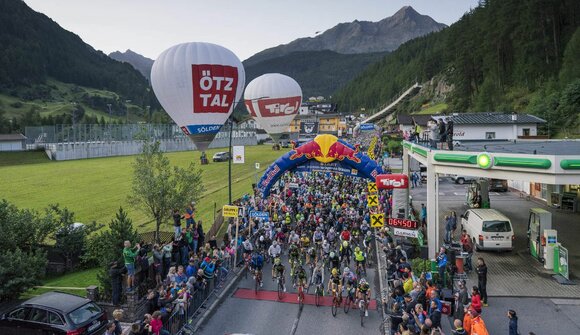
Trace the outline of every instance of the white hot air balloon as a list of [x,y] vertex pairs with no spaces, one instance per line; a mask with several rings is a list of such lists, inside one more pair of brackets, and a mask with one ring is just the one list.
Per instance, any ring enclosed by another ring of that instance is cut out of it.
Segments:
[[176,45],[166,50],[157,58],[152,67],[151,74],[151,83],[155,94],[162,106],[184,133],[189,136],[199,150],[205,151],[234,109],[235,105],[241,98],[245,82],[245,73],[242,63],[233,52],[221,46],[209,43],[199,42],[194,42]]
[[290,77],[277,73],[269,73],[256,78],[250,82],[246,88],[244,95],[245,104],[250,114],[259,125],[277,142],[283,133],[287,133],[290,124],[299,111],[302,100],[302,92],[298,83]]

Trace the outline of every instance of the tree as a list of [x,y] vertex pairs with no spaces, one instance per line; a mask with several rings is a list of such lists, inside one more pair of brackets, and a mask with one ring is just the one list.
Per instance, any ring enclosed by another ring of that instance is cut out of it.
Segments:
[[201,173],[192,160],[187,169],[171,166],[169,160],[159,149],[159,142],[145,142],[142,151],[133,164],[133,172],[132,194],[129,198],[131,203],[141,207],[149,213],[156,223],[156,237],[158,241],[160,226],[164,220],[170,217],[172,209],[185,207],[189,202],[197,201],[204,191]]
[[575,32],[569,41],[566,47],[564,54],[563,60],[563,64],[559,74],[560,79],[563,84],[566,84],[570,82],[575,79],[580,78],[580,63],[578,60],[580,53],[580,26]]
[[3,250],[0,254],[0,301],[12,300],[18,298],[20,294],[33,287],[41,284],[40,279],[44,275],[47,262],[46,253],[42,250],[38,249],[31,252],[26,252],[18,248],[13,250]]

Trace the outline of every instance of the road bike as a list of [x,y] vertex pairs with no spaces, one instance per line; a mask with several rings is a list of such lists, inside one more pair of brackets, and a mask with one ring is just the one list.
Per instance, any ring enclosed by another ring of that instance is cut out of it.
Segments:
[[333,317],[336,317],[338,308],[339,308],[342,300],[342,296],[340,296],[338,292],[336,287],[333,287],[332,292],[333,300],[331,310]]
[[244,266],[245,270],[244,279],[247,279],[248,275],[248,271],[249,273],[251,271],[250,262],[251,257],[249,253],[245,253],[243,257],[244,257]]
[[316,285],[315,292],[315,303],[318,308],[321,304],[321,301],[324,294],[324,290],[323,285],[324,284],[320,283]]
[[254,274],[255,278],[255,293],[257,294],[258,291],[260,287],[262,280],[262,270],[260,269],[256,269]]
[[360,277],[366,276],[366,272],[364,268],[363,263],[362,261],[355,261],[356,265],[356,270],[357,278],[362,278]]
[[364,299],[360,300],[359,301],[359,306],[361,322],[361,327],[364,327],[364,319],[366,316],[368,308],[368,303],[366,295],[365,295]]
[[305,295],[304,292],[304,284],[302,283],[301,282],[298,286],[298,299],[299,307],[302,308],[304,304]]
[[347,296],[345,297],[344,306],[344,312],[347,314],[351,307],[355,300],[355,296],[354,298],[355,291],[354,287],[347,287]]
[[281,273],[277,277],[277,287],[278,299],[281,301],[284,295],[284,279]]

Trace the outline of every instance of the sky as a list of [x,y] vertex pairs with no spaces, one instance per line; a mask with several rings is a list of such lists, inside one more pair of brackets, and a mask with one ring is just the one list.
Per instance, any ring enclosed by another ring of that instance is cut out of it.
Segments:
[[166,49],[176,44],[197,41],[210,42],[221,45],[233,51],[242,61],[265,49],[290,42],[301,37],[313,37],[317,31],[324,31],[342,22],[363,21],[378,21],[393,14],[402,7],[409,5],[422,14],[431,16],[436,21],[450,25],[459,19],[464,13],[477,6],[478,0],[417,0],[413,1],[393,0],[169,0],[23,0],[31,8],[48,16],[65,29],[75,33],[96,49],[107,53],[129,49],[153,59]]

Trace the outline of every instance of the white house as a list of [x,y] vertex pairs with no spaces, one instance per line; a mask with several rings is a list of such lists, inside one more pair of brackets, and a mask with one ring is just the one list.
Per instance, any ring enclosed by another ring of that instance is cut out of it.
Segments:
[[546,121],[538,117],[527,114],[491,113],[458,113],[451,116],[454,126],[454,134],[453,139],[458,141],[467,140],[512,140],[520,138],[534,137],[537,136],[537,129],[539,125],[546,123]]
[[26,150],[26,142],[27,137],[21,134],[0,134],[0,151],[21,151]]

